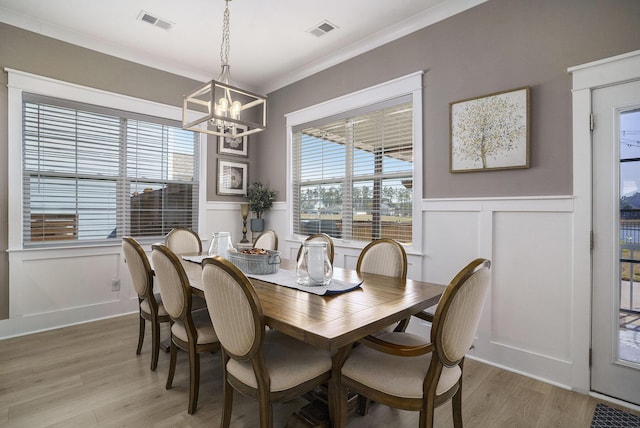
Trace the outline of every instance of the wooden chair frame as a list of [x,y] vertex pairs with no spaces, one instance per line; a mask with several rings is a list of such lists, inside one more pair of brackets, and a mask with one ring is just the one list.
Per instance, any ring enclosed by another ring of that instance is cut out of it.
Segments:
[[[407,276],[408,264],[406,252],[403,246],[398,242],[392,239],[387,238],[383,238],[372,241],[364,247],[359,256],[356,267],[356,272],[361,273],[364,261],[369,251],[379,245],[391,245],[394,249],[401,257],[403,259],[402,264],[402,269],[399,277],[405,280]],[[393,331],[405,331],[411,318],[407,318],[400,321]]]
[[165,245],[175,253],[176,251],[172,248],[171,241],[175,235],[180,234],[188,233],[193,236],[194,241],[197,241],[198,245],[197,252],[202,252],[202,244],[201,240],[199,236],[196,232],[189,228],[185,227],[177,227],[168,232],[165,238]]
[[180,321],[184,324],[188,339],[186,342],[171,334],[170,363],[166,385],[166,389],[171,389],[175,372],[177,353],[177,349],[181,349],[188,352],[189,357],[190,377],[188,412],[190,414],[196,413],[199,391],[200,369],[200,359],[199,354],[203,352],[215,352],[221,349],[219,342],[215,342],[203,344],[198,344],[198,333],[192,315],[192,296],[191,285],[182,265],[177,255],[166,246],[161,244],[153,244],[152,251],[160,253],[170,261],[178,276],[183,296],[184,302],[183,306],[179,314],[170,315],[173,322]]
[[[147,256],[141,245],[133,238],[128,236],[123,238],[123,247],[127,245],[131,246],[143,267],[145,272],[144,279],[144,283],[141,288],[133,284],[138,295],[139,311],[139,335],[136,355],[140,355],[144,340],[146,320],[150,322],[152,331],[152,353],[150,369],[154,372],[157,368],[160,345],[160,323],[171,323],[170,315],[159,315],[159,307],[153,291],[154,278],[154,274]],[[150,309],[149,313],[142,310],[142,304],[146,299]],[[125,263],[128,263],[125,254]],[[135,280],[132,274],[132,281],[136,281]],[[139,288],[141,292],[138,292]]]
[[407,259],[406,252],[403,246],[398,242],[392,239],[386,238],[383,238],[372,241],[364,247],[359,256],[356,267],[356,272],[361,273],[362,265],[367,254],[371,249],[378,245],[385,244],[390,244],[401,254],[404,259],[403,268],[400,277],[405,280],[407,276],[408,264]]
[[253,246],[255,248],[261,248],[263,247],[258,247],[258,244],[261,239],[262,238],[271,235],[273,236],[274,248],[271,250],[278,250],[278,238],[277,233],[273,230],[264,230],[255,240]]
[[[423,385],[423,398],[411,398],[392,396],[371,388],[354,380],[342,375],[341,370],[349,354],[349,350],[343,351],[336,359],[332,375],[333,380],[331,394],[344,403],[347,399],[347,390],[353,391],[366,396],[374,401],[396,408],[407,410],[420,411],[420,420],[419,427],[424,428],[433,428],[434,409],[452,399],[452,406],[454,427],[462,428],[462,387],[464,356],[456,360],[449,359],[444,351],[444,336],[443,331],[447,315],[456,295],[470,277],[483,269],[490,269],[491,264],[489,260],[479,258],[471,262],[456,275],[446,289],[441,298],[434,316],[431,334],[431,343],[427,343],[421,346],[403,346],[389,342],[370,336],[358,342],[363,345],[384,353],[400,356],[414,356],[432,353],[431,361]],[[451,388],[439,395],[435,393],[443,368],[460,366],[460,376],[457,382]],[[341,421],[346,421],[346,414],[336,415]]]
[[[251,347],[247,352],[241,355],[231,353],[226,348],[222,347],[223,364],[223,388],[224,406],[221,427],[229,427],[231,418],[233,403],[233,389],[244,395],[258,400],[259,406],[261,428],[273,427],[273,416],[272,403],[287,401],[300,396],[326,382],[330,376],[330,371],[286,390],[274,392],[269,390],[271,383],[263,352],[263,343],[265,339],[266,329],[263,312],[253,285],[239,269],[226,259],[217,256],[213,258],[208,258],[203,261],[203,269],[207,269],[207,265],[213,265],[230,275],[238,285],[249,302],[253,316],[253,323],[256,335]],[[258,387],[254,388],[237,379],[226,370],[227,364],[231,358],[241,361],[250,361],[256,378]]]

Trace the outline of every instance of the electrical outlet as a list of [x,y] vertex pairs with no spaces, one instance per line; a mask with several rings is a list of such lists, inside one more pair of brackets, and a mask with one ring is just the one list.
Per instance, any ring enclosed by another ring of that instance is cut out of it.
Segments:
[[113,278],[112,281],[111,286],[111,290],[114,291],[120,291],[120,280],[116,278]]

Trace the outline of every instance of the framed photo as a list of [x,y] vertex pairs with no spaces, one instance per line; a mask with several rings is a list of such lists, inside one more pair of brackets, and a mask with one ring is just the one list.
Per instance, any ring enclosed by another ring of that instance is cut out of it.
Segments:
[[217,193],[220,195],[245,195],[247,191],[248,163],[234,162],[218,159],[217,180]]
[[524,168],[529,168],[529,150],[530,86],[450,103],[450,172],[464,172]]
[[[227,154],[247,157],[248,140],[248,136],[232,138],[231,136],[219,136],[218,139],[218,154]],[[245,132],[247,128],[242,125],[236,125],[239,132]]]

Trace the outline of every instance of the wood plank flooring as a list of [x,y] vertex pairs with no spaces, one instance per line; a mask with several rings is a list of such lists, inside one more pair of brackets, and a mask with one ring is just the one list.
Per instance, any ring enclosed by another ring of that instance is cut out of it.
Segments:
[[[197,413],[192,415],[187,414],[188,386],[188,361],[185,353],[179,353],[173,390],[165,390],[169,355],[161,351],[157,371],[149,370],[151,341],[149,324],[141,356],[135,354],[137,342],[137,315],[129,315],[111,319],[0,341],[0,427],[38,428],[43,427],[85,428],[98,427],[219,427],[221,407],[221,367],[219,354],[202,355],[200,394]],[[463,413],[465,427],[588,428],[598,400],[468,359],[465,366]],[[349,427],[365,428],[384,427],[402,428],[417,427],[417,413],[392,409],[373,403],[366,417],[352,416],[349,420]],[[236,393],[231,427],[252,428],[259,426],[257,403]],[[275,406],[275,427],[283,427],[292,413],[308,403],[301,398]],[[448,404],[436,410],[436,427],[452,428],[451,408]],[[163,329],[162,338],[168,337],[168,331]]]

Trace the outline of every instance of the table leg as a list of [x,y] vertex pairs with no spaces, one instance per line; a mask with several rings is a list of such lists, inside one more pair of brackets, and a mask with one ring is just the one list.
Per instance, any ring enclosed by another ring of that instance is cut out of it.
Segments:
[[[339,349],[332,359],[332,374],[329,383],[329,400],[331,423],[332,428],[342,428],[346,426],[348,397],[346,389],[342,387],[341,378],[341,370],[343,365],[350,353],[353,345],[351,344]],[[356,395],[354,402],[357,408],[358,399]]]
[[345,427],[347,416],[357,411],[359,403],[359,395],[350,392],[349,394],[338,385],[338,377],[335,373],[339,373],[343,364],[351,350],[352,344],[342,348],[334,355],[332,363],[332,376],[327,385],[323,385],[317,388],[304,396],[311,402],[293,414],[287,423],[286,428],[314,428]]

